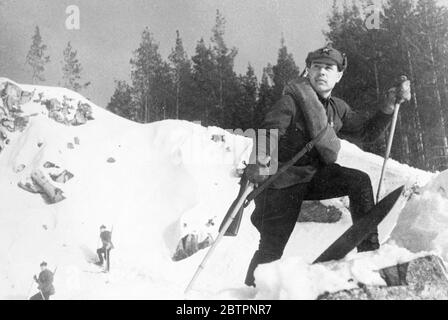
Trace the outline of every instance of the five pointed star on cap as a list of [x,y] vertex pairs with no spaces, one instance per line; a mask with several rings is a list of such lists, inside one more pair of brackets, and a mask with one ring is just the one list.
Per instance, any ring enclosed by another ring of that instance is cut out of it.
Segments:
[[323,48],[322,51],[322,53],[329,54],[330,53],[330,49],[328,48]]

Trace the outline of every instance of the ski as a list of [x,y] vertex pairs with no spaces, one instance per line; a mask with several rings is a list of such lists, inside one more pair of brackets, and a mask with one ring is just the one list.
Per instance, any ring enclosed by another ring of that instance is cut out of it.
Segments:
[[400,203],[399,198],[406,199],[410,196],[404,191],[404,185],[403,185],[392,192],[379,202],[370,210],[366,216],[353,225],[348,229],[322,253],[313,263],[320,263],[335,260],[339,260],[343,258],[354,249],[371,233],[375,230],[375,229],[393,208]]

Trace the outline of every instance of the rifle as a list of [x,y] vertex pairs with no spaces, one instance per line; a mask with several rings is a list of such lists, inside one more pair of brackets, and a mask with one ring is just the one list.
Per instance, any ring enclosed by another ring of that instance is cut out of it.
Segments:
[[219,233],[216,239],[208,251],[185,290],[185,295],[189,292],[200,273],[205,267],[206,264],[222,238],[227,232],[230,226],[232,227],[228,234],[233,235],[237,234],[242,217],[244,207],[247,207],[247,205],[270,185],[283,173],[314,147],[315,143],[322,138],[327,128],[324,128],[316,137],[309,142],[292,158],[278,169],[276,173],[272,175],[262,184],[255,189],[255,185],[248,180],[244,173],[240,181],[241,188],[238,195],[230,207],[222,223],[221,224]]

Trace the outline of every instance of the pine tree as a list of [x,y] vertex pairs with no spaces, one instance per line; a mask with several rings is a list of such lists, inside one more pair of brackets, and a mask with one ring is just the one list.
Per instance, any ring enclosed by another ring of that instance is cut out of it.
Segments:
[[291,80],[300,76],[300,71],[295,62],[292,54],[288,52],[287,48],[285,44],[285,40],[282,35],[281,41],[281,45],[278,54],[277,64],[273,66],[273,70],[274,78],[273,77],[274,85],[274,100],[280,99],[285,85]]
[[242,88],[237,75],[234,71],[234,60],[237,53],[236,47],[229,49],[226,44],[224,39],[225,29],[225,19],[217,9],[214,27],[212,29],[211,45],[207,45],[202,38],[197,44],[195,54],[192,58],[193,64],[193,78],[194,90],[198,109],[201,110],[201,119],[203,124],[219,126],[225,128],[229,128],[233,127],[235,113],[239,106],[242,92]]
[[258,84],[253,67],[249,64],[245,75],[239,77],[240,86],[239,95],[231,125],[234,128],[239,128],[245,130],[250,128],[254,128],[255,122],[255,117],[254,113],[257,101]]
[[273,85],[273,76],[272,65],[268,64],[268,66],[263,69],[263,72],[259,90],[258,95],[257,103],[255,107],[254,114],[254,128],[260,128],[263,120],[266,113],[273,105],[275,103]]
[[70,42],[68,42],[66,47],[63,52],[63,69],[62,67],[63,75],[63,82],[65,87],[72,90],[77,91],[77,92],[88,87],[91,83],[89,82],[81,83],[81,77],[82,67],[77,57],[77,51],[73,49]]
[[173,79],[175,94],[175,118],[178,119],[180,118],[193,120],[191,107],[192,105],[192,94],[191,84],[192,80],[191,65],[183,46],[182,40],[180,37],[179,31],[176,31],[176,40],[175,47],[172,51],[169,57],[173,70]]
[[214,82],[216,82],[216,71],[211,48],[206,46],[204,39],[201,38],[197,45],[196,44],[195,54],[192,58],[193,64],[193,81],[195,96],[195,103],[197,110],[195,113],[197,119],[201,121],[203,125],[215,125],[216,123],[212,111],[218,103],[218,94],[215,89]]
[[239,85],[236,73],[234,71],[234,60],[237,54],[237,49],[235,48],[229,49],[225,43],[224,37],[226,21],[218,9],[216,12],[215,24],[212,30],[213,37],[211,38],[213,58],[216,72],[215,90],[218,95],[218,108],[216,116],[217,121],[221,127],[229,128],[233,126],[233,114],[237,107],[236,103],[239,93]]
[[[428,158],[432,170],[445,170],[448,166],[448,147],[446,111],[446,107],[442,103],[442,84],[440,71],[442,68],[443,54],[442,43],[446,43],[447,26],[442,23],[443,19],[443,9],[437,5],[436,0],[418,0],[415,11],[416,21],[418,21],[418,33],[412,38],[417,40],[421,58],[421,66],[425,66],[420,75],[424,82],[425,93],[422,98],[427,110],[425,113],[429,135],[427,135],[432,147],[432,151]],[[432,109],[432,113],[427,111]]]
[[115,83],[116,87],[115,91],[109,103],[106,108],[108,110],[118,115],[133,121],[138,121],[138,113],[132,100],[132,89],[130,85],[124,81],[116,81]]
[[45,65],[50,61],[50,57],[45,54],[47,47],[43,42],[40,32],[39,26],[36,26],[34,34],[32,38],[32,44],[27,54],[26,58],[26,62],[32,69],[32,83],[40,82],[45,81],[44,75],[43,74],[45,69]]
[[139,121],[146,123],[152,121],[156,121],[170,117],[174,114],[173,109],[173,99],[172,95],[173,89],[171,70],[169,64],[163,60],[159,52],[159,46],[155,41],[153,36],[148,27],[142,33],[140,46],[134,52],[133,57],[130,62],[131,64],[131,74],[133,93],[132,91],[133,100],[140,109]]

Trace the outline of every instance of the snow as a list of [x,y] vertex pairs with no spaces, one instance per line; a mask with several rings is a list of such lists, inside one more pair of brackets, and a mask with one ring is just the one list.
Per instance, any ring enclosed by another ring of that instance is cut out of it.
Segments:
[[[95,105],[77,93],[62,88],[25,85],[18,85],[27,92],[36,89],[34,100],[41,91],[45,99],[71,97],[75,106],[79,101],[87,103],[92,107],[94,119],[81,126],[65,126],[48,117],[48,111],[42,104],[31,101],[22,106],[25,115],[30,115],[30,122],[24,131],[10,134],[11,141],[0,155],[0,299],[27,299],[35,290],[32,279],[42,259],[47,261],[51,270],[57,267],[55,279],[56,299],[313,299],[324,292],[354,287],[357,283],[381,284],[377,269],[410,260],[428,251],[436,252],[445,258],[448,253],[447,212],[448,173],[443,172],[438,175],[420,170],[389,160],[382,190],[382,197],[401,185],[421,187],[402,210],[388,216],[380,226],[380,239],[385,244],[378,252],[358,254],[352,252],[342,262],[309,265],[322,251],[351,225],[347,198],[325,200],[323,204],[331,204],[343,210],[342,220],[335,224],[301,223],[297,225],[280,261],[260,266],[256,271],[257,288],[246,288],[243,283],[248,264],[258,244],[258,236],[249,219],[253,204],[246,208],[238,237],[224,237],[189,295],[184,295],[184,290],[207,250],[201,250],[189,258],[175,262],[171,258],[179,241],[184,235],[194,233],[204,240],[209,235],[215,238],[221,221],[239,188],[236,172],[249,159],[251,140],[216,127],[205,127],[186,121],[169,120],[143,125],[119,117]],[[17,186],[18,182],[29,181],[30,173],[39,168],[46,176],[68,170],[75,176],[65,183],[52,183],[62,190],[66,200],[48,205],[40,195],[27,192]],[[382,157],[366,153],[344,140],[338,163],[366,171],[371,176],[373,186],[376,191],[383,161]],[[111,273],[98,273],[98,268],[89,262],[95,259],[100,224],[114,229]],[[48,160],[60,168],[43,168]],[[214,140],[217,135],[224,138]]]
[[396,226],[391,235],[391,241],[397,245],[405,247],[413,252],[426,251],[430,251],[441,256],[444,260],[448,261],[448,194],[446,193],[448,180],[448,171],[444,171],[432,179],[425,187],[421,188],[419,193],[410,199],[400,216]]
[[326,292],[333,292],[341,290],[346,290],[358,287],[359,282],[364,284],[385,286],[386,284],[377,271],[384,267],[406,262],[426,254],[424,251],[418,254],[412,254],[408,250],[387,244],[385,244],[380,250],[373,252],[361,253],[337,262],[330,262],[323,264],[317,264],[311,265],[300,257],[293,257],[277,261],[270,264],[262,265],[256,270],[255,275],[257,279],[257,290],[256,299],[313,299]]

